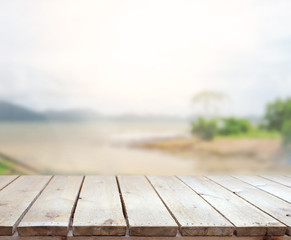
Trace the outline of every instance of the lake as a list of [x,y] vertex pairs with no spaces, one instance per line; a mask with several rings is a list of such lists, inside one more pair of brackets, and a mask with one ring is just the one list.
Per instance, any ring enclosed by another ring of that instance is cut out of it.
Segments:
[[38,169],[43,173],[64,174],[155,174],[161,175],[184,174],[191,174],[195,169],[195,161],[176,156],[158,151],[141,149],[132,146],[132,143],[156,139],[180,136],[187,136],[189,133],[189,124],[182,122],[128,122],[95,122],[73,123],[54,123],[56,122],[42,123],[27,122],[19,123],[0,123],[0,152],[17,159]]

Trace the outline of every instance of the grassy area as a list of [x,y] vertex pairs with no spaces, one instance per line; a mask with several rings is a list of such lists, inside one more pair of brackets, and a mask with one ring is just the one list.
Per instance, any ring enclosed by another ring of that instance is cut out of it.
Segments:
[[215,138],[251,138],[268,139],[276,139],[281,138],[281,134],[279,132],[275,131],[269,131],[257,129],[252,129],[252,130],[246,133],[242,133],[225,136],[218,136]]
[[5,175],[7,170],[7,168],[0,164],[0,175]]
[[0,175],[4,175],[11,174],[15,171],[11,170],[14,169],[14,163],[11,162],[5,159],[0,159]]

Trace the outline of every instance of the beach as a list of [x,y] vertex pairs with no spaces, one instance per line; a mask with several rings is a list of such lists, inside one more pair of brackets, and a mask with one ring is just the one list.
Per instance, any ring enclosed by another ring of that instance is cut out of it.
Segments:
[[0,152],[3,153],[37,169],[40,173],[49,174],[99,174],[103,175],[118,174],[155,174],[162,175],[185,174],[192,174],[195,169],[195,162],[189,160],[185,158],[156,150],[149,150],[140,148],[132,147],[133,144],[187,135],[188,129],[188,125],[184,123],[174,123],[124,122],[106,122],[62,123],[50,122],[46,123],[28,122],[20,123],[0,123]]
[[222,173],[242,174],[287,173],[291,171],[290,165],[285,164],[282,151],[280,138],[268,139],[242,138],[227,138],[219,137],[211,141],[204,141],[189,134],[189,124],[185,122],[160,122],[125,121],[121,122],[93,122],[73,123],[55,122],[39,123],[35,122],[11,123],[0,123],[0,152],[32,167],[42,174],[94,174],[107,175],[114,174],[141,175],[145,174],[162,175],[224,174]]

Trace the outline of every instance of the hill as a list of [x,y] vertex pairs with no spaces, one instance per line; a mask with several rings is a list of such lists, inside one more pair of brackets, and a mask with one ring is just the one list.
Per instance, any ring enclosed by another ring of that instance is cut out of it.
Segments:
[[102,119],[102,116],[94,111],[85,109],[74,109],[70,110],[58,111],[53,110],[47,111],[43,113],[43,114],[48,121],[94,121]]
[[106,116],[94,111],[89,109],[79,109],[61,110],[63,111],[55,110],[50,110],[42,112],[35,111],[19,105],[12,103],[4,101],[0,101],[0,121],[44,121],[67,122],[90,121],[114,121],[118,122],[127,121],[151,121],[158,122],[185,121],[188,119],[180,117],[168,115],[143,115],[129,114]]
[[43,115],[39,113],[21,106],[11,103],[3,101],[1,101],[0,104],[0,121],[41,121],[45,120],[44,116]]

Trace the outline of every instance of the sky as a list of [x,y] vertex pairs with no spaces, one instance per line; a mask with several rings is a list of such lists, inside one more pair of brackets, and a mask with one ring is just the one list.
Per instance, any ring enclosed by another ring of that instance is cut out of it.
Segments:
[[205,90],[224,92],[232,100],[231,114],[242,116],[263,114],[266,104],[279,97],[284,98],[291,95],[291,0],[285,0],[144,0],[51,0],[47,1],[31,0],[0,0],[0,99],[23,105],[41,111],[52,109],[61,110],[75,108],[90,108],[105,114],[122,114],[126,113],[145,114],[166,114],[184,116],[193,114],[193,107],[190,102],[194,95]]

